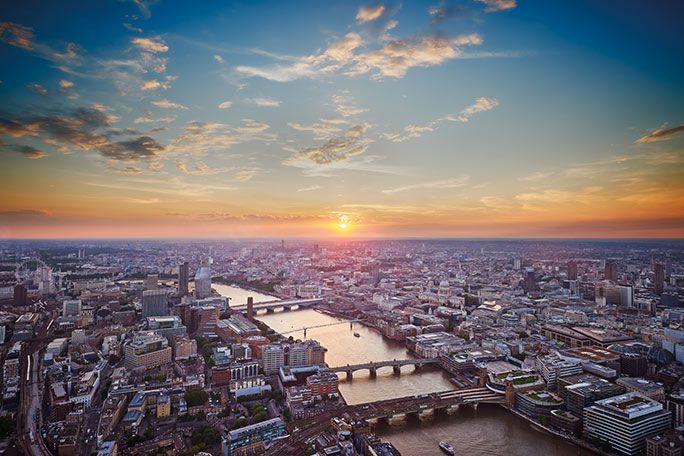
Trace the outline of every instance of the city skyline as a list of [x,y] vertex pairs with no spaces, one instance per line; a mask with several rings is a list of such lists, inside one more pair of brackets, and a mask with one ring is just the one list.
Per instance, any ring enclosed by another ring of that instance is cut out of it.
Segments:
[[137,0],[130,2],[48,4],[28,2],[4,7],[0,16],[0,56],[6,64],[0,72],[0,157],[0,238],[387,237],[532,237],[663,238],[684,236],[684,123],[684,41],[677,26],[684,10],[680,3],[617,2],[558,4],[534,1],[492,0],[413,2],[200,3],[191,8],[181,2]]

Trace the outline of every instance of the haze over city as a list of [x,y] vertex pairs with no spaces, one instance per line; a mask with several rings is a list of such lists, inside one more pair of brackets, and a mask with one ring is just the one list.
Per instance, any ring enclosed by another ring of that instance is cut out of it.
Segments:
[[679,237],[684,231],[682,163],[684,90],[683,41],[679,28],[683,10],[680,2],[557,2],[496,0],[375,3],[333,2],[184,2],[139,0],[102,2],[13,2],[3,5],[0,20],[0,98],[0,161],[0,237],[17,238],[354,236],[373,237]]

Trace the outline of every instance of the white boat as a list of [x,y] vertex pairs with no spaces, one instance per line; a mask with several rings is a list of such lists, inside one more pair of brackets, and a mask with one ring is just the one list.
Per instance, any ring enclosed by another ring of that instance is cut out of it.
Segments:
[[449,443],[445,441],[441,441],[440,443],[439,441],[439,448],[444,452],[449,455],[453,455],[455,454],[455,450],[454,449]]

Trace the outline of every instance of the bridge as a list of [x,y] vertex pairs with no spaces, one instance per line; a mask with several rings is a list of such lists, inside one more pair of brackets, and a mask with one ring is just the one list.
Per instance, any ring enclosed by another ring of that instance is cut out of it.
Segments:
[[304,338],[306,338],[308,328],[309,329],[321,328],[326,327],[340,325],[349,323],[350,326],[350,330],[353,329],[353,323],[363,321],[360,319],[354,319],[350,320],[347,320],[324,324],[316,325],[294,329],[288,331],[280,332],[281,335],[289,334],[293,333],[302,332],[303,330]]
[[367,363],[334,367],[329,369],[336,373],[345,373],[347,380],[353,380],[353,372],[361,370],[369,370],[371,378],[377,377],[377,369],[385,367],[392,367],[395,374],[400,375],[402,366],[413,365],[417,370],[428,364],[437,364],[439,359],[433,358],[428,359],[412,359],[394,360],[374,362],[372,361]]
[[277,442],[267,450],[266,455],[298,454],[306,448],[307,442],[325,430],[329,425],[329,419],[336,417],[346,416],[353,420],[374,420],[398,418],[410,415],[425,416],[441,410],[448,411],[456,410],[462,405],[469,405],[475,407],[480,403],[501,404],[505,402],[504,396],[493,392],[486,388],[469,388],[460,390],[453,390],[436,393],[417,395],[343,407],[323,414],[297,421],[293,425],[293,430],[287,439]]
[[[254,303],[252,307],[255,313],[259,310],[265,310],[269,313],[272,313],[277,309],[281,308],[286,311],[290,311],[293,307],[302,308],[309,308],[324,302],[322,298],[311,298],[309,299],[297,299],[273,301],[266,302]],[[237,312],[246,313],[247,311],[247,304],[244,305],[230,306],[230,309]]]

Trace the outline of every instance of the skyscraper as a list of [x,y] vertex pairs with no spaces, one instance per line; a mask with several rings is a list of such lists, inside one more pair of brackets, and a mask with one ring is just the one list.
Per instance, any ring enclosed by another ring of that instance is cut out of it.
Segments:
[[655,275],[654,284],[654,292],[659,295],[663,294],[664,289],[665,275],[665,269],[662,263],[655,263],[654,268]]
[[255,320],[254,319],[254,318],[253,297],[249,296],[247,299],[247,319],[251,321]]
[[604,275],[606,280],[609,280],[613,282],[617,282],[618,278],[618,267],[617,263],[613,260],[606,260],[605,267]]
[[21,284],[17,284],[14,288],[13,299],[14,306],[22,307],[27,305],[27,289],[25,285]]
[[178,292],[179,296],[186,296],[189,291],[189,262],[185,262],[180,265],[179,264],[178,283]]
[[161,289],[159,290],[147,290],[143,291],[142,304],[142,317],[144,318],[154,316],[159,316],[168,315],[167,294],[166,290]]
[[154,290],[158,289],[158,275],[156,274],[148,274],[145,280],[145,289],[148,290]]
[[195,276],[195,294],[196,298],[200,299],[205,298],[211,296],[211,270],[208,266],[204,266],[197,269]]
[[567,270],[568,280],[577,280],[578,276],[578,272],[577,263],[574,261],[570,261],[567,265]]

